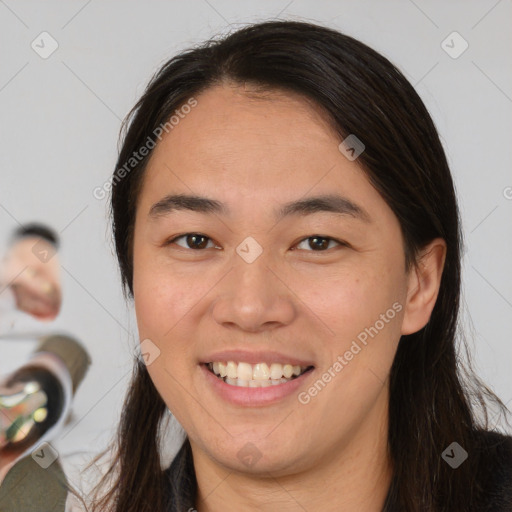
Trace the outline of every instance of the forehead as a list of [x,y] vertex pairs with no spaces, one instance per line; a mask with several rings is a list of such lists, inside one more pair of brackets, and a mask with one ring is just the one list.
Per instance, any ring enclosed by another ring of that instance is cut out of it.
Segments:
[[256,201],[264,207],[297,199],[307,195],[335,192],[361,198],[365,193],[378,196],[357,163],[349,160],[338,149],[341,140],[332,127],[326,114],[311,101],[295,93],[276,91],[255,94],[254,90],[243,86],[223,85],[209,89],[196,97],[197,104],[163,137],[154,150],[146,170],[142,192],[146,211],[150,208],[149,202],[153,203],[169,192],[193,193],[205,196],[214,196],[234,206],[233,210],[240,214],[245,209],[252,209]]
[[255,95],[254,91],[242,86],[224,85],[211,88],[196,97],[197,105],[174,126],[162,139],[154,150],[148,167],[153,167],[159,163],[171,161],[182,164],[193,163],[196,170],[204,167],[210,169],[217,164],[246,161],[246,171],[254,172],[258,167],[257,162],[251,164],[251,160],[259,156],[265,159],[260,163],[269,166],[268,158],[293,159],[297,152],[303,155],[313,153],[316,158],[320,157],[320,153],[330,146],[332,151],[337,152],[337,137],[332,131],[324,115],[307,100],[297,94],[280,91],[270,92]]

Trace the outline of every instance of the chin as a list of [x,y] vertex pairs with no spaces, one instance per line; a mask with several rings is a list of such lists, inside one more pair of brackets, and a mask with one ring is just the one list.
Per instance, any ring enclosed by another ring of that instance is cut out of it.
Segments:
[[[247,435],[219,440],[206,440],[201,444],[212,459],[229,470],[257,475],[267,476],[270,472],[273,476],[282,476],[295,473],[303,467],[307,458],[296,451],[300,443],[291,441],[290,436],[282,436],[280,441],[271,442],[264,436],[269,434],[267,428],[262,436],[251,436]],[[282,443],[283,438],[289,440],[288,446]],[[215,451],[211,450],[212,445],[216,447]]]

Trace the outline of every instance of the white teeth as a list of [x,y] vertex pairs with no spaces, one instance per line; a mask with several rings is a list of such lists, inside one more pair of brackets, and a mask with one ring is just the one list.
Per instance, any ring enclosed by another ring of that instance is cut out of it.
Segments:
[[243,362],[238,364],[237,373],[237,375],[238,379],[249,380],[253,379],[253,370],[252,365]]
[[231,379],[236,379],[237,377],[237,365],[235,362],[231,361],[230,360],[227,364],[226,370],[227,372],[227,377]]
[[283,366],[283,374],[285,378],[289,378],[291,377],[293,373],[293,369],[292,365],[288,364],[287,364]]
[[272,380],[279,380],[282,376],[283,369],[281,364],[272,363],[270,367],[270,375]]
[[235,386],[246,387],[263,387],[282,384],[298,376],[308,368],[297,365],[273,363],[269,365],[263,362],[254,365],[244,362],[227,361],[229,362],[216,361],[208,364],[208,366],[213,373],[224,380],[228,384]]
[[[252,379],[255,380],[268,380],[270,375],[270,371],[268,365],[265,363],[260,363],[255,365],[254,364],[254,368],[252,372]],[[239,369],[241,364],[248,364],[246,363],[239,363]],[[247,365],[250,366],[252,365]]]

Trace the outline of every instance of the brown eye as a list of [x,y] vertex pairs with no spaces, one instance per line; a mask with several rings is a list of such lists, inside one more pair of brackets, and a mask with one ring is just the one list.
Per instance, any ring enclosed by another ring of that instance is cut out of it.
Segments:
[[332,238],[318,235],[314,235],[304,239],[299,243],[297,247],[299,248],[300,244],[304,244],[304,242],[308,241],[308,247],[314,250],[312,252],[322,252],[326,251],[329,247],[330,242],[334,242],[336,244],[341,245],[345,245],[344,243],[336,240]]
[[204,235],[196,233],[186,233],[188,234],[181,235],[169,241],[168,244],[174,243],[180,239],[185,239],[186,246],[176,244],[182,247],[189,249],[198,250],[206,248],[209,240],[211,240],[210,238]]

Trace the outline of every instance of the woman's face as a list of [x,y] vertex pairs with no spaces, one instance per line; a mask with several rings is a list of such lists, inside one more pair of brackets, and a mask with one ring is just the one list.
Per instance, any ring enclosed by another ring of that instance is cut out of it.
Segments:
[[[189,435],[195,458],[202,456],[227,468],[253,472],[272,471],[274,475],[300,471],[338,454],[352,442],[386,434],[388,387],[387,379],[403,326],[410,277],[405,271],[403,241],[397,218],[354,161],[349,160],[339,148],[340,140],[312,105],[297,95],[273,93],[265,99],[250,97],[241,86],[227,85],[214,87],[196,97],[197,103],[155,146],[139,197],[134,232],[134,299],[140,339],[152,355],[147,369],[164,402]],[[215,203],[205,204],[194,200],[170,201],[169,196],[180,195],[204,197]],[[333,201],[313,204],[300,209],[300,202],[328,195]],[[216,373],[228,372],[228,384],[211,372],[207,363],[215,363]],[[298,377],[289,380],[290,372],[308,369]],[[295,209],[286,205],[299,202]]]

